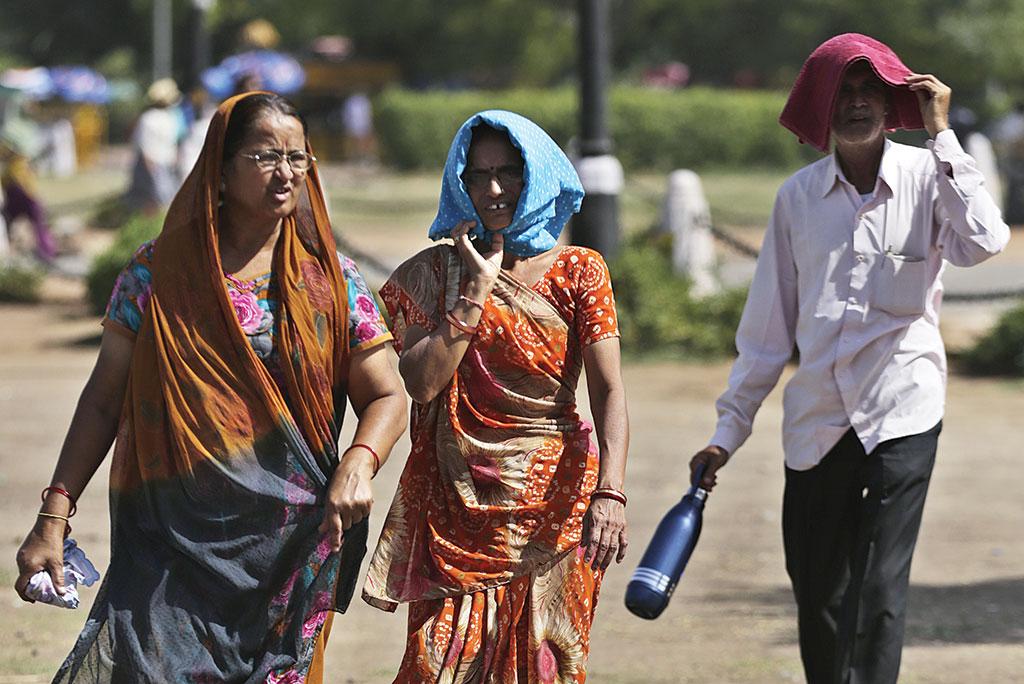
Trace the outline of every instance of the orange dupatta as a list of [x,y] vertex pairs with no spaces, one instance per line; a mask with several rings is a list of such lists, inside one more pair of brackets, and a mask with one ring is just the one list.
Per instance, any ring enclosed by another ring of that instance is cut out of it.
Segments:
[[348,354],[347,294],[315,166],[310,169],[297,212],[284,220],[273,263],[279,300],[275,338],[284,385],[280,389],[249,345],[229,301],[218,248],[217,223],[224,136],[234,105],[249,94],[226,100],[214,116],[199,160],[174,200],[154,248],[152,293],[135,343],[126,398],[111,471],[111,565],[86,627],[55,681],[225,681],[268,682],[303,681],[328,610],[346,608],[365,547],[365,524],[348,530],[342,554],[333,554],[317,531],[325,488],[338,459],[336,442],[345,407]]

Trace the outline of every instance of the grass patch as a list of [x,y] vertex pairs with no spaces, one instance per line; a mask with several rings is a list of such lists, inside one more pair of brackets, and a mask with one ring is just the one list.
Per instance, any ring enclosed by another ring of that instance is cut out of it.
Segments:
[[717,357],[729,356],[735,353],[734,337],[746,298],[746,291],[742,289],[730,290],[710,297],[697,298],[690,295],[690,282],[672,271],[670,235],[645,232],[634,235],[627,241],[621,254],[609,267],[613,277],[623,350],[628,356]]
[[978,375],[998,375],[1014,377],[1024,377],[1024,304],[1018,304],[1016,307],[1006,312],[1000,317],[995,326],[970,349],[959,357],[959,363],[966,372]]
[[34,303],[40,301],[40,290],[44,274],[39,269],[32,267],[15,263],[0,264],[0,302],[13,303]]
[[91,311],[99,316],[103,314],[118,276],[141,244],[156,237],[161,229],[164,217],[160,215],[150,216],[136,215],[119,229],[113,244],[94,259],[87,276],[87,296]]

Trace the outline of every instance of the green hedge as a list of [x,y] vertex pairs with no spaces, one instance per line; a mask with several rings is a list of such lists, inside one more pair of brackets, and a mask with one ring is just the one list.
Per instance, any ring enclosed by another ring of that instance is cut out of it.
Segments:
[[746,298],[746,291],[742,289],[730,290],[717,295],[698,299],[689,295],[690,282],[672,272],[670,235],[643,232],[633,237],[624,245],[620,256],[609,265],[612,276],[624,352],[632,356],[661,355],[708,357],[735,355],[734,337]]
[[[677,91],[661,91],[631,87],[613,88],[610,98],[610,123],[617,156],[626,168],[667,171],[678,168],[794,168],[818,156],[813,149],[798,143],[794,135],[777,124],[786,95],[777,92],[724,90],[698,87]],[[565,148],[578,129],[576,91],[567,88],[552,90],[425,92],[390,89],[377,98],[375,119],[385,161],[401,169],[441,169],[451,140],[461,122],[477,111],[494,108],[513,110],[535,121]]]
[[1020,304],[1002,315],[995,326],[972,348],[963,355],[962,362],[968,372],[984,375],[1024,376],[1024,304]]
[[23,303],[32,303],[40,301],[40,289],[44,275],[39,269],[25,265],[13,263],[0,263],[0,302]]
[[141,244],[156,237],[160,232],[163,222],[163,215],[146,216],[136,214],[119,229],[114,241],[108,249],[96,256],[91,265],[86,280],[88,301],[91,309],[95,314],[100,315],[104,313],[116,279]]

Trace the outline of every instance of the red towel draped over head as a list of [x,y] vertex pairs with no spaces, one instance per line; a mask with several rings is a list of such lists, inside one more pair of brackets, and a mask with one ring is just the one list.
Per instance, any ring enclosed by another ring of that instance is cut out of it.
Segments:
[[855,33],[847,33],[836,36],[821,44],[805,62],[796,80],[780,118],[780,123],[798,136],[801,142],[805,142],[826,153],[829,149],[831,122],[835,100],[845,69],[853,62],[863,59],[868,61],[879,78],[889,86],[889,102],[886,124],[887,130],[906,129],[919,129],[924,127],[916,95],[905,86],[904,78],[912,72],[888,46],[868,36]]

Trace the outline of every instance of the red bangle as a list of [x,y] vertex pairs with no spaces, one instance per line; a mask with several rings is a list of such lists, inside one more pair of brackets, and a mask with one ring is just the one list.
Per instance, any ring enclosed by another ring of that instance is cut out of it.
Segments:
[[74,516],[77,511],[77,503],[74,497],[66,490],[62,488],[54,486],[48,486],[41,491],[41,501],[45,503],[47,493],[54,492],[60,494],[68,498],[71,503],[71,510],[68,515],[68,517]]
[[477,326],[470,326],[469,324],[459,320],[450,311],[445,314],[446,320],[455,328],[460,331],[471,336],[475,334],[477,330]]
[[346,451],[346,453],[351,450],[358,447],[362,448],[369,452],[372,456],[374,461],[374,468],[372,477],[376,475],[380,468],[380,460],[376,451],[369,446],[363,443],[353,443]]
[[619,502],[625,507],[627,503],[627,497],[622,491],[612,488],[597,488],[591,495],[591,499],[604,498],[612,499]]

